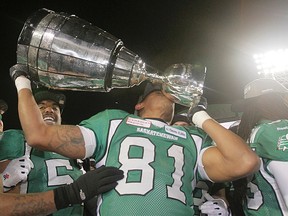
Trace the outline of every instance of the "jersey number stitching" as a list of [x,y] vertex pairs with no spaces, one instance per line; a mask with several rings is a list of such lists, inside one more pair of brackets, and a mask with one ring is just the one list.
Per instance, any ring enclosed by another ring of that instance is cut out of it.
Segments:
[[[150,164],[155,161],[155,146],[148,138],[140,137],[126,137],[121,144],[119,156],[119,161],[121,165],[120,169],[124,171],[125,178],[118,182],[116,189],[118,193],[122,195],[135,194],[144,195],[153,189],[154,185],[155,171],[153,167]],[[174,170],[171,174],[174,183],[170,186],[166,184],[167,197],[178,200],[185,204],[185,194],[181,191],[182,183],[184,161],[183,146],[173,145],[168,149],[168,156],[174,158]],[[137,182],[127,182],[127,175],[129,171],[141,171],[141,179]],[[129,152],[132,146],[140,147],[144,150],[141,157],[133,158],[129,157]]]
[[58,176],[57,173],[57,167],[63,167],[63,166],[68,170],[73,170],[73,168],[71,165],[69,160],[63,159],[50,159],[52,160],[47,160],[46,162],[48,174],[48,186],[56,186],[69,184],[73,182],[73,180],[71,176],[67,174],[66,175]]

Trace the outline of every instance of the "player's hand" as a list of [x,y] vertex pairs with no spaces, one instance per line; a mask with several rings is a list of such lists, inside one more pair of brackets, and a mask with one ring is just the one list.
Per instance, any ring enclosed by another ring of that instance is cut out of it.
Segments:
[[117,168],[113,167],[107,167],[103,166],[95,170],[89,171],[83,175],[79,177],[76,181],[69,185],[57,188],[54,191],[54,199],[56,207],[58,210],[74,204],[79,204],[87,200],[89,200],[95,196],[108,191],[116,187],[118,183],[116,182],[124,177],[123,171]]
[[31,88],[31,83],[30,78],[28,72],[28,66],[24,64],[16,64],[10,68],[10,76],[14,82],[18,93],[20,90],[24,89],[28,89],[32,91]]
[[23,182],[27,180],[27,177],[30,171],[34,166],[32,162],[28,157],[29,156],[25,156],[11,160],[2,174],[0,174],[2,179],[3,189],[4,193],[8,191],[17,185],[18,183]]
[[230,211],[227,205],[223,199],[218,198],[214,198],[207,193],[207,194],[204,195],[207,200],[207,201],[200,206],[199,205],[199,210],[200,208],[202,214],[206,214],[208,216],[220,216],[218,215],[224,216],[228,216],[230,215]]
[[9,71],[10,75],[10,76],[15,83],[16,78],[18,78],[20,76],[26,76],[24,77],[29,78],[28,72],[28,68],[27,65],[23,64],[16,64],[12,66]]
[[188,119],[194,124],[199,127],[202,128],[202,123],[203,125],[204,121],[211,118],[206,112],[207,106],[207,99],[205,97],[201,97],[200,101],[199,102],[196,106],[192,107],[189,108],[187,115]]
[[207,99],[205,97],[201,97],[199,102],[196,106],[192,107],[190,107],[188,111],[188,115],[187,116],[191,119],[193,118],[194,114],[195,114],[200,111],[206,111],[207,107]]

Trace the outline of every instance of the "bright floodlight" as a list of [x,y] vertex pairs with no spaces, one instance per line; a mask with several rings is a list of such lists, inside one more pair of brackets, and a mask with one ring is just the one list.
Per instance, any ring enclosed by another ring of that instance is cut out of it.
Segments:
[[258,73],[265,76],[272,76],[277,74],[278,73],[288,72],[288,49],[281,49],[279,50],[271,51],[260,54],[256,54],[253,56],[257,66]]

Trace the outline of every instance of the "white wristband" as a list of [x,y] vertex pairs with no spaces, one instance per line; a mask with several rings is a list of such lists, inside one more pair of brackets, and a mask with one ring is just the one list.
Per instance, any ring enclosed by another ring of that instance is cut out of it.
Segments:
[[208,112],[201,110],[203,111],[200,111],[194,114],[192,118],[192,121],[194,124],[202,129],[203,129],[202,126],[205,121],[209,119],[213,119],[206,113]]
[[23,89],[26,88],[31,90],[31,81],[27,78],[23,76],[18,76],[20,77],[17,77],[15,81],[15,85],[17,89],[17,93],[18,92]]

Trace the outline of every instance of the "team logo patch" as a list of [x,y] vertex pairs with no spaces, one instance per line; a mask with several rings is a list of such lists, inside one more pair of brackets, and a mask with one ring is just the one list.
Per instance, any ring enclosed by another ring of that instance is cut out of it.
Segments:
[[288,150],[288,134],[282,136],[278,139],[277,148],[277,149],[283,151]]
[[186,139],[187,136],[185,131],[180,130],[176,128],[169,126],[165,126],[165,130],[166,132],[182,138]]
[[6,174],[3,175],[3,179],[6,180],[10,178],[10,175],[6,173]]
[[131,125],[144,127],[146,128],[150,128],[151,124],[151,122],[141,119],[136,118],[128,117],[126,123]]

